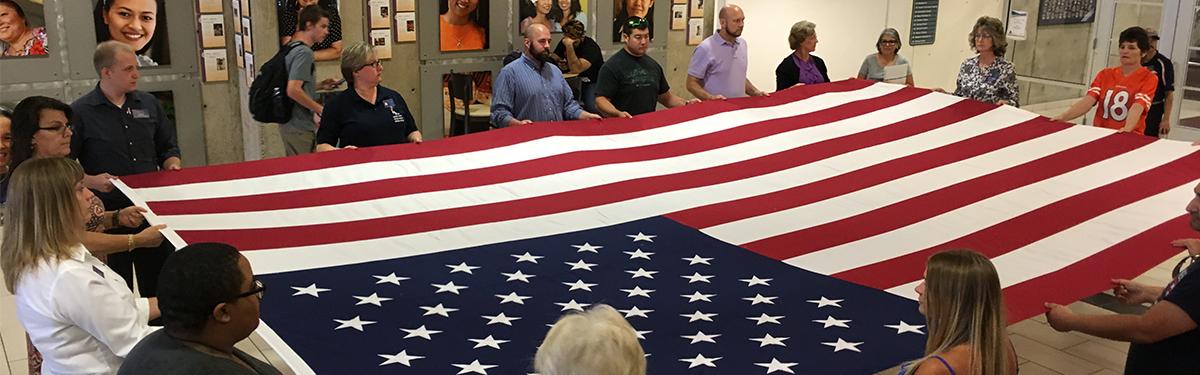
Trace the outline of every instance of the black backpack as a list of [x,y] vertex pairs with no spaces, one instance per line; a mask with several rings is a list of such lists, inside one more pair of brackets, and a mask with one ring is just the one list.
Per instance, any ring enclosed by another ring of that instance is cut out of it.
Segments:
[[261,67],[257,77],[253,81],[249,90],[249,109],[254,120],[265,123],[286,123],[291,119],[294,102],[287,94],[287,87],[289,74],[286,61],[286,57],[291,50],[304,43],[298,41],[293,41],[281,47],[279,51]]

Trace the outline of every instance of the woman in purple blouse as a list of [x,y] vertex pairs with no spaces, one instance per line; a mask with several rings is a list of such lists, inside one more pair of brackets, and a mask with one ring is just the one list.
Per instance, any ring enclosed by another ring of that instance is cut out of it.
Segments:
[[815,52],[818,41],[815,29],[816,25],[808,21],[799,21],[792,26],[788,39],[789,45],[794,51],[785,58],[776,69],[777,90],[783,90],[798,85],[830,82],[827,69],[824,60],[810,53]]

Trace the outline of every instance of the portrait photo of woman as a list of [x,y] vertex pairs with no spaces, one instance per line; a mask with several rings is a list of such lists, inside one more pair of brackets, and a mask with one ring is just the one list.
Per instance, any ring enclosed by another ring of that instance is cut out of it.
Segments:
[[484,50],[488,48],[488,7],[487,0],[439,0],[439,50],[443,52]]
[[170,64],[170,58],[164,9],[166,0],[94,0],[94,19],[97,43],[114,40],[130,45],[136,52],[140,67],[150,67]]
[[44,23],[43,6],[26,0],[0,0],[0,57],[45,56],[49,51],[47,37]]

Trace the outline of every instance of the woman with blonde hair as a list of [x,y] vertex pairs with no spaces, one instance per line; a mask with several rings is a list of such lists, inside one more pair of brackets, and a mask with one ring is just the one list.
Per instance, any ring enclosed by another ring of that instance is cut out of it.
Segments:
[[922,375],[942,374],[959,375],[1015,375],[1018,369],[1015,351],[1007,338],[1004,305],[997,272],[988,258],[973,250],[949,250],[932,255],[927,262],[924,280],[915,290],[919,297],[919,311],[926,316],[928,329],[925,356],[902,365],[901,375],[917,374]]
[[593,307],[585,312],[565,315],[550,329],[538,350],[534,362],[534,368],[537,373],[544,375],[646,375],[645,354],[638,341],[636,330],[611,306],[601,304]]
[[124,358],[139,340],[151,332],[147,322],[159,315],[155,299],[136,299],[122,277],[92,255],[83,245],[84,222],[89,218],[92,192],[83,185],[83,168],[75,161],[63,158],[30,159],[14,170],[10,178],[8,199],[5,206],[4,241],[0,242],[0,264],[6,288],[15,295],[16,316],[29,335],[31,342],[44,356],[43,371],[50,374],[67,373],[115,374]]

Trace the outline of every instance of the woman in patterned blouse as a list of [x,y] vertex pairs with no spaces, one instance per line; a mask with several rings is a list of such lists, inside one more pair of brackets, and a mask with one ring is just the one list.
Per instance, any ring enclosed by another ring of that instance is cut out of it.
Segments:
[[953,94],[966,98],[1003,105],[1007,104],[1019,108],[1017,80],[1013,65],[1003,58],[1007,45],[1001,21],[995,18],[985,16],[978,19],[969,36],[969,42],[978,54],[962,63],[957,80],[957,87]]

